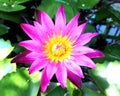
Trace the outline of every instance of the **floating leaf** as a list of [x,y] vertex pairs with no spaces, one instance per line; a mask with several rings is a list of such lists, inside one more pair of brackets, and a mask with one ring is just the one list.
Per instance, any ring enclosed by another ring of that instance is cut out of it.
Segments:
[[12,47],[10,41],[9,40],[5,41],[2,39],[0,39],[0,61],[2,61],[4,59],[10,54],[14,47]]

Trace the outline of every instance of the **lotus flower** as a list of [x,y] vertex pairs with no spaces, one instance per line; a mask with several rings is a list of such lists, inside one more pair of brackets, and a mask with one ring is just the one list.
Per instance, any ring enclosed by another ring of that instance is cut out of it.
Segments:
[[74,84],[79,88],[81,88],[81,78],[85,78],[84,77],[82,70],[80,66],[86,66],[95,69],[96,67],[95,63],[91,60],[91,58],[95,58],[104,57],[103,53],[97,50],[84,46],[95,36],[99,34],[97,32],[93,33],[83,33],[86,26],[86,22],[80,25],[78,25],[78,19],[80,15],[81,14],[76,14],[66,25],[66,16],[64,12],[64,6],[61,5],[58,9],[56,15],[55,20],[55,24],[52,20],[44,11],[36,11],[36,13],[37,21],[34,21],[34,25],[26,24],[21,24],[22,29],[24,30],[27,35],[32,39],[30,40],[26,40],[19,43],[19,45],[27,49],[26,51],[20,54],[13,59],[13,62],[31,64],[30,68],[29,69],[29,74],[31,74],[35,72],[36,71],[43,69],[42,72],[40,83],[41,91],[45,92],[49,83],[53,76],[54,75],[55,75],[62,88],[66,88],[66,82],[67,78]]

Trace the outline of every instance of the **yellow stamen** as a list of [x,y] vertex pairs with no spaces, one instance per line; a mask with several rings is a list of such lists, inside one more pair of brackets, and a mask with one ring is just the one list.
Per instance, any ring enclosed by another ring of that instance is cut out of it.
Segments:
[[67,36],[62,37],[62,35],[57,36],[55,35],[51,36],[53,37],[49,37],[49,39],[46,43],[44,47],[44,51],[46,56],[47,56],[47,59],[51,60],[53,62],[62,62],[64,60],[68,59],[71,55],[72,50],[72,46],[71,42],[67,37]]

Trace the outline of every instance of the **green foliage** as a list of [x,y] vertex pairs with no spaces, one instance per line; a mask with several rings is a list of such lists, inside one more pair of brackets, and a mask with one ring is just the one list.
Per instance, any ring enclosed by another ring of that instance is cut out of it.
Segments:
[[105,61],[113,61],[117,60],[120,61],[120,54],[118,54],[120,51],[120,45],[108,45],[108,47],[107,45],[103,51],[105,55],[105,57],[103,58],[95,59],[96,62],[100,62],[103,63]]
[[59,86],[56,87],[45,96],[64,96],[64,95],[66,91],[62,88]]
[[0,24],[0,35],[2,35],[8,33],[8,30],[10,28],[2,24]]
[[[42,5],[38,6],[37,10],[38,9],[39,10],[43,10],[49,14],[49,17],[50,15],[53,19],[54,18],[58,8],[61,4],[64,5],[65,9],[66,16],[67,20],[67,22],[77,13],[79,12],[75,9],[72,8],[76,6],[75,4],[74,6],[75,2],[74,1],[72,2],[71,0],[71,3],[67,1],[69,1],[69,0],[66,1],[62,0],[48,0],[50,1],[46,0],[43,0],[42,3]],[[73,6],[72,4],[73,3]]]
[[78,7],[82,9],[90,9],[94,7],[100,0],[78,0]]
[[83,87],[82,92],[83,90],[83,96],[104,96],[98,92],[95,91],[90,89],[91,88]]
[[29,1],[27,0],[1,0],[0,3],[0,11],[7,12],[19,11],[25,9],[25,7],[21,5],[19,5],[19,4]]
[[20,69],[15,72],[7,74],[0,82],[0,86],[1,86],[0,88],[1,96],[36,96],[37,92],[39,88],[39,75],[40,77],[39,73],[36,73],[31,76],[29,75],[27,70],[24,68],[22,68]]

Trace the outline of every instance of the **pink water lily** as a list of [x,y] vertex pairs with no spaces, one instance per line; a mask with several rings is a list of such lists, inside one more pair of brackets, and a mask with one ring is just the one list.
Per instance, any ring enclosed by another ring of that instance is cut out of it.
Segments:
[[91,60],[91,58],[95,58],[104,57],[103,53],[97,50],[84,46],[95,36],[99,34],[97,33],[83,33],[86,26],[86,22],[80,25],[78,25],[78,19],[80,15],[80,14],[75,15],[66,25],[66,16],[64,12],[64,7],[61,5],[58,9],[55,19],[55,24],[52,20],[44,11],[36,11],[36,13],[37,21],[34,21],[34,25],[26,24],[21,24],[22,29],[24,30],[27,35],[31,38],[31,40],[27,40],[20,42],[19,46],[25,47],[27,50],[21,54],[20,54],[13,59],[13,62],[31,64],[29,71],[30,75],[36,71],[43,69],[43,70],[40,82],[41,90],[43,92],[45,92],[53,75],[55,75],[62,88],[66,88],[66,82],[67,78],[72,82],[79,88],[81,87],[81,78],[84,78],[81,67],[79,66],[86,66],[92,68],[96,68],[96,67],[95,63]]

